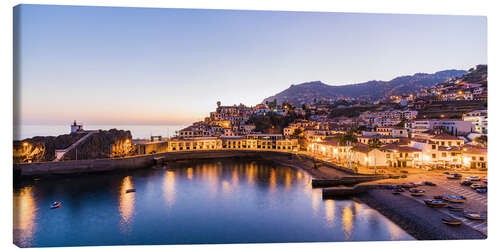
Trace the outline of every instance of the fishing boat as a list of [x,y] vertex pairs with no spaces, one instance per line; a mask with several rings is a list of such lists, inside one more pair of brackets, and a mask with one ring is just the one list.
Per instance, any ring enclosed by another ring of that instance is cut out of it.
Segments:
[[458,226],[462,224],[462,221],[459,220],[455,218],[451,217],[444,217],[443,219],[442,217],[442,222],[447,225],[454,226]]
[[52,209],[54,209],[62,207],[62,203],[58,201],[55,202],[54,201],[50,207]]
[[445,195],[443,195],[443,200],[450,202],[457,203],[465,203],[467,199],[465,198],[467,197],[461,196]]
[[430,199],[428,200],[424,200],[424,202],[427,206],[431,207],[435,207],[438,208],[447,206],[449,204],[446,201],[437,199]]
[[412,196],[421,196],[425,195],[425,190],[415,189],[410,189],[409,191]]
[[449,209],[447,210],[454,211],[460,212],[464,210],[464,208],[459,206],[448,205],[447,207]]
[[135,192],[136,192],[136,189],[132,188],[133,189],[128,189],[127,188],[126,193]]
[[464,217],[472,220],[486,220],[487,218],[487,216],[486,215],[482,215],[478,213],[472,212],[464,212]]

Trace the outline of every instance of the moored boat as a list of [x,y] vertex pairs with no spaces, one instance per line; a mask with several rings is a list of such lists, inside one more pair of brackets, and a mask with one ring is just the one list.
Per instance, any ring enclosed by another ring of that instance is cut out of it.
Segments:
[[462,175],[458,174],[450,174],[446,176],[448,179],[461,179],[462,177]]
[[410,189],[409,191],[412,196],[421,196],[425,195],[425,190],[417,189]]
[[56,201],[55,203],[54,201],[50,207],[52,209],[58,208],[62,207],[62,203],[60,201]]
[[442,217],[442,222],[447,225],[456,226],[458,226],[462,224],[462,221],[459,220],[455,218],[451,217],[444,217],[443,219]]
[[428,200],[424,200],[424,202],[427,206],[431,207],[435,207],[439,208],[440,207],[444,207],[448,205],[448,203],[446,201],[438,199],[430,199]]
[[487,218],[487,216],[485,215],[479,214],[481,213],[469,212],[464,212],[464,217],[472,220],[486,220]]
[[487,193],[487,189],[485,188],[479,188],[475,190],[476,192],[480,194],[484,194]]
[[466,202],[466,198],[463,196],[444,195],[441,196],[443,196],[443,200],[450,202],[457,203],[464,203]]

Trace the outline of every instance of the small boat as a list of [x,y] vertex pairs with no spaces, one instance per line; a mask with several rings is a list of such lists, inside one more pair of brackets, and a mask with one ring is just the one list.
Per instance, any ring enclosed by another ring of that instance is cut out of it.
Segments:
[[475,190],[477,193],[482,194],[486,194],[487,192],[487,188],[479,188]]
[[467,199],[465,198],[467,197],[461,196],[445,195],[443,195],[443,200],[450,202],[457,203],[465,203]]
[[478,213],[470,212],[464,212],[464,217],[472,220],[486,220],[487,218],[487,216],[486,215],[482,215]]
[[133,189],[128,189],[127,188],[126,193],[135,192],[136,192],[136,189],[132,188]]
[[436,184],[429,181],[426,181],[422,183],[425,185],[430,186],[436,186]]
[[483,178],[482,181],[483,182],[487,184],[488,183],[487,178]]
[[439,199],[442,200],[443,198],[443,196],[441,195],[437,195],[432,197],[435,199]]
[[411,182],[409,183],[404,183],[400,185],[404,188],[413,188],[417,186],[413,183]]
[[392,194],[395,195],[400,195],[401,193],[397,191],[393,191]]
[[461,179],[462,175],[458,174],[451,174],[446,176],[448,177],[446,178],[451,179]]
[[424,202],[427,206],[431,207],[435,207],[438,208],[447,206],[449,204],[446,201],[437,199],[430,199],[428,200],[424,200]]
[[425,190],[415,189],[410,189],[409,191],[412,196],[421,196],[425,195]]
[[450,205],[447,206],[448,210],[453,211],[455,211],[460,212],[464,210],[464,208],[462,207]]
[[479,184],[475,183],[469,186],[473,189],[483,189],[487,187],[484,185]]
[[465,179],[469,181],[479,181],[482,179],[478,176],[467,176]]
[[459,183],[464,186],[469,186],[473,184],[471,181],[467,180],[463,180]]
[[54,209],[62,207],[62,203],[58,201],[55,202],[54,201],[50,207],[52,209]]
[[455,218],[451,217],[445,217],[441,219],[444,224],[452,226],[458,226],[462,224],[462,221],[459,220]]

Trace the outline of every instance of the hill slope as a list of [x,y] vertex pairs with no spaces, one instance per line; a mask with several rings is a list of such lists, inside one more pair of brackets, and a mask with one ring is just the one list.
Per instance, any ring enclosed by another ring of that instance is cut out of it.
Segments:
[[293,103],[294,105],[307,104],[311,103],[315,100],[332,100],[347,98],[361,99],[371,101],[386,97],[393,95],[412,94],[423,88],[426,88],[445,81],[452,77],[458,77],[464,75],[468,71],[460,70],[444,70],[433,74],[419,73],[409,76],[403,76],[395,78],[389,81],[370,81],[362,83],[352,84],[337,86],[328,85],[320,81],[309,82],[296,85],[292,85],[287,89],[273,96],[267,98],[262,102],[277,100],[278,103],[287,102]]

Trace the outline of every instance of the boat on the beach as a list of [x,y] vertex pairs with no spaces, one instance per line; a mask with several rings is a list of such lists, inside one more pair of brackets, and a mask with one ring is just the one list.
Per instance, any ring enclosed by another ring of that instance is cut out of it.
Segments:
[[412,196],[421,196],[425,195],[425,190],[417,189],[410,189],[409,191]]
[[449,204],[446,201],[438,199],[430,199],[428,200],[424,200],[424,202],[427,206],[431,207],[435,207],[438,208],[447,206]]
[[462,177],[462,175],[460,174],[450,174],[446,176],[448,179],[461,179]]
[[471,181],[467,180],[463,180],[459,183],[464,186],[469,186],[473,184]]
[[447,225],[456,226],[458,226],[462,224],[462,221],[459,220],[455,218],[449,216],[447,217],[442,218],[442,222]]
[[471,184],[470,187],[473,189],[481,189],[486,188],[486,185],[479,184],[477,183],[473,183],[475,184]]
[[443,196],[441,195],[437,195],[432,197],[435,199],[439,199],[442,200],[443,198]]
[[449,205],[447,206],[448,210],[453,211],[455,211],[460,212],[464,210],[464,208],[459,206]]
[[412,188],[416,187],[415,183],[411,182],[409,183],[404,183],[400,185],[404,188]]
[[423,184],[427,186],[436,186],[436,184],[429,181],[424,181]]
[[479,181],[482,179],[478,176],[468,176],[464,179],[471,181]]
[[136,192],[136,189],[132,188],[133,189],[128,189],[127,188],[126,193],[135,192]]
[[56,201],[52,203],[50,207],[52,209],[54,209],[62,207],[62,203],[60,201]]
[[486,194],[487,192],[487,188],[478,188],[480,189],[476,189],[475,191],[480,194]]
[[461,196],[445,195],[441,195],[443,196],[443,200],[450,202],[457,203],[465,203],[467,199],[465,198],[467,197]]
[[487,216],[485,215],[479,214],[481,213],[469,212],[464,212],[464,217],[472,220],[486,220],[487,218]]

